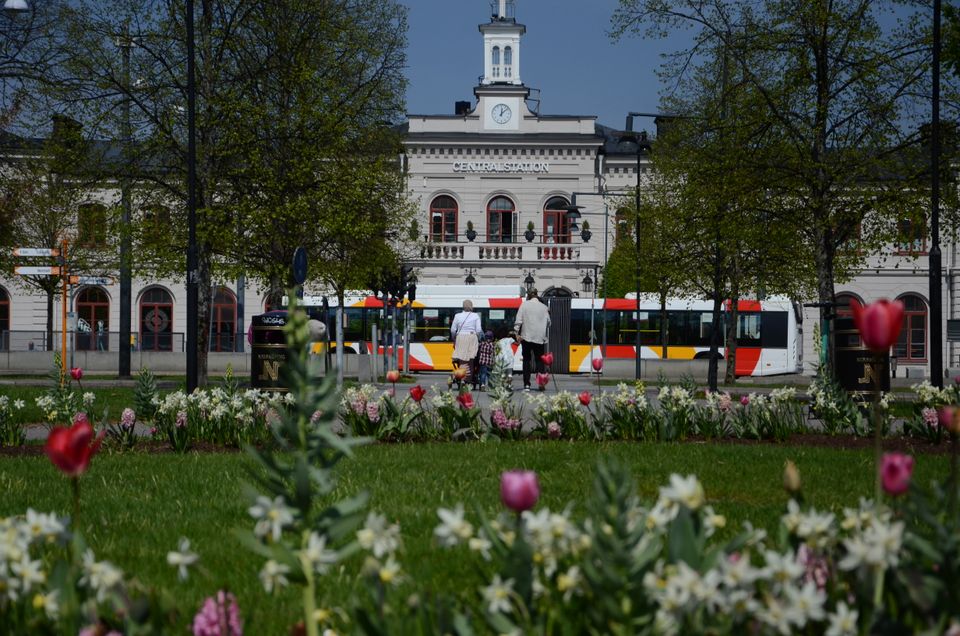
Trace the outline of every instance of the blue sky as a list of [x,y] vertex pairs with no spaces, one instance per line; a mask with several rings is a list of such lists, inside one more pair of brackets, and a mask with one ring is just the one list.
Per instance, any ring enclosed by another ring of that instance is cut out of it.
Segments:
[[[662,62],[661,55],[682,48],[689,39],[682,34],[671,34],[670,38],[653,40],[632,36],[613,42],[607,33],[617,0],[516,0],[516,19],[528,28],[522,42],[522,79],[527,86],[541,89],[541,114],[597,115],[600,123],[617,128],[623,127],[627,111],[657,112],[662,87],[656,72]],[[482,73],[482,40],[477,25],[490,19],[490,0],[401,0],[409,9],[409,20],[407,112],[415,114],[452,114],[455,100],[473,100],[473,89]],[[651,122],[637,126],[652,128]]]
[[[660,53],[676,49],[676,42],[643,40],[632,37],[614,43],[607,34],[617,0],[517,0],[516,19],[528,28],[521,47],[522,79],[527,86],[541,89],[541,114],[597,115],[601,123],[614,127],[623,127],[627,111],[655,112],[658,104],[659,81],[655,72],[660,63]],[[477,25],[490,20],[489,0],[405,0],[409,10],[409,23],[407,112],[418,114],[452,114],[455,100],[473,100],[473,88],[482,72],[482,40]]]

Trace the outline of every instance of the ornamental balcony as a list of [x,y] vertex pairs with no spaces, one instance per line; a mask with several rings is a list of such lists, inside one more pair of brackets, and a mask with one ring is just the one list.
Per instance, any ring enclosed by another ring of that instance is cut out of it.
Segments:
[[420,248],[420,258],[413,260],[418,264],[426,265],[435,263],[452,262],[481,266],[485,264],[491,265],[497,263],[514,263],[525,265],[573,263],[571,264],[598,264],[601,256],[601,250],[593,244],[586,242],[578,242],[566,244],[547,244],[525,241],[509,243],[497,242],[471,242],[427,243]]

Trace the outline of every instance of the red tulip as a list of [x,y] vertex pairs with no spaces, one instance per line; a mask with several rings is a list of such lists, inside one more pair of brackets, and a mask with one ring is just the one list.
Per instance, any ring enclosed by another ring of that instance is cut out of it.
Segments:
[[418,403],[422,400],[426,392],[419,384],[412,387],[409,391],[410,395],[413,400]]
[[554,360],[554,356],[550,351],[541,355],[541,360],[547,367],[551,366]]
[[460,404],[462,408],[466,409],[470,409],[474,407],[474,400],[471,393],[466,392],[458,395],[457,400]]
[[602,369],[603,365],[603,359],[601,358],[594,358],[592,362],[592,366],[594,370],[594,371],[598,372]]
[[83,375],[83,371],[81,367],[70,368],[70,374],[73,380],[78,381],[78,382],[82,379]]
[[579,393],[578,397],[581,404],[586,407],[590,404],[592,397],[590,391],[584,391]]
[[518,513],[533,508],[539,498],[540,490],[536,474],[532,471],[508,471],[502,473],[500,490],[502,503],[508,508]]
[[892,496],[899,496],[908,490],[914,466],[914,460],[912,456],[899,453],[888,453],[883,455],[880,468],[882,485],[885,491]]
[[849,302],[854,321],[866,347],[875,353],[884,354],[897,342],[902,326],[904,311],[904,306],[902,302],[883,299],[864,307],[855,299]]
[[45,452],[56,467],[69,476],[77,477],[86,471],[91,458],[98,450],[105,434],[105,430],[94,440],[94,429],[84,417],[83,420],[78,422],[69,428],[63,427],[56,427],[50,432],[45,447]]
[[539,387],[545,387],[549,383],[550,377],[549,373],[536,373],[536,381]]
[[391,383],[396,383],[400,378],[400,374],[398,370],[391,370],[386,373],[386,380]]

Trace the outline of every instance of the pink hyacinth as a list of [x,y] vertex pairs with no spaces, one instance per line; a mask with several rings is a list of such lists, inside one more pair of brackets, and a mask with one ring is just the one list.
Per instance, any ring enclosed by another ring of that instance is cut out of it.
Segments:
[[78,412],[73,415],[72,421],[72,425],[83,424],[89,424],[89,420],[87,414],[84,412]]
[[914,466],[914,460],[912,456],[900,453],[888,453],[883,455],[880,468],[883,489],[890,495],[897,496],[903,494],[908,490]]
[[804,543],[799,546],[797,553],[797,563],[805,568],[804,580],[808,582],[813,582],[819,590],[824,590],[829,579],[830,575],[830,569],[827,560],[813,551]]
[[179,411],[176,416],[175,422],[175,426],[181,429],[187,427],[187,413],[184,411]]
[[379,406],[377,402],[369,402],[366,406],[366,415],[369,420],[374,423],[378,422],[380,417],[379,410]]
[[554,421],[547,424],[547,431],[549,438],[556,439],[560,437],[562,433],[562,430],[560,426],[557,422]]
[[134,428],[136,417],[134,410],[130,408],[125,408],[122,413],[120,421],[120,427],[126,430],[131,430]]
[[502,473],[500,490],[502,503],[508,508],[518,513],[531,509],[538,501],[540,489],[536,473],[532,471],[507,471]]
[[366,411],[366,403],[362,400],[358,399],[352,401],[350,405],[353,412],[357,415],[364,415]]
[[499,409],[494,409],[491,414],[491,419],[494,424],[499,428],[504,428],[508,420],[508,419],[504,412]]
[[728,412],[732,409],[733,403],[732,399],[729,393],[724,392],[719,394],[717,401],[718,409],[722,412]]
[[939,416],[937,410],[931,407],[927,407],[922,409],[921,413],[923,421],[931,428],[935,428],[939,427]]
[[208,597],[200,610],[194,618],[192,627],[194,636],[243,636],[243,625],[236,599],[232,593],[220,590],[215,597]]
[[315,410],[311,416],[310,421],[311,425],[315,425],[321,421],[323,417],[323,411],[319,410]]

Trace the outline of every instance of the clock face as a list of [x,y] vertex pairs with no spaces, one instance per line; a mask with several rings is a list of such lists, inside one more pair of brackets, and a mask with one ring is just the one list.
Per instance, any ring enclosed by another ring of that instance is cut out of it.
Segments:
[[511,108],[505,104],[501,103],[494,106],[491,112],[493,121],[499,124],[505,124],[511,119],[512,113]]

